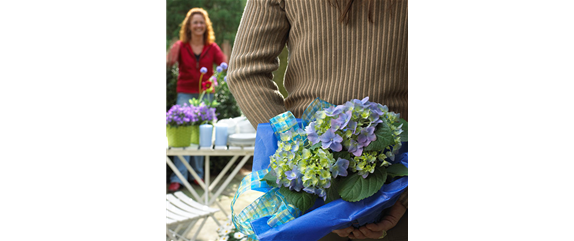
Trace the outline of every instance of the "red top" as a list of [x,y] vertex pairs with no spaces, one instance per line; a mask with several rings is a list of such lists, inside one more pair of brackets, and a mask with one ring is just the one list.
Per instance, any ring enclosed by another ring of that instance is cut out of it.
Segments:
[[180,45],[180,51],[178,59],[179,65],[179,74],[177,84],[177,93],[199,93],[199,79],[201,75],[200,69],[203,67],[207,67],[207,73],[204,74],[202,78],[202,82],[208,80],[213,74],[213,64],[219,65],[227,60],[220,48],[215,42],[209,45],[204,45],[203,49],[198,62],[197,62],[192,49],[189,43],[185,43],[178,41]]

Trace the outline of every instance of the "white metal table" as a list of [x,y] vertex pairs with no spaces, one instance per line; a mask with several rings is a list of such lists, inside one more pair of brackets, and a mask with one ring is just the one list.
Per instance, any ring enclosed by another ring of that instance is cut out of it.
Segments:
[[[237,147],[231,146],[224,149],[213,149],[212,147],[206,148],[200,148],[193,146],[182,148],[166,147],[166,161],[175,174],[179,177],[183,184],[190,192],[195,199],[199,202],[209,206],[215,203],[227,217],[228,215],[216,200],[223,191],[251,156],[253,156],[254,150],[254,146],[246,147]],[[200,197],[195,190],[182,175],[170,159],[169,156],[175,156],[181,160],[191,174],[198,182],[200,186],[204,190],[204,194]],[[218,175],[210,185],[210,156],[232,156],[232,158]],[[205,182],[202,181],[197,174],[184,159],[183,156],[205,156]],[[223,183],[222,183],[214,194],[212,192],[215,188],[215,187],[235,162],[241,155],[243,157],[240,162]]]

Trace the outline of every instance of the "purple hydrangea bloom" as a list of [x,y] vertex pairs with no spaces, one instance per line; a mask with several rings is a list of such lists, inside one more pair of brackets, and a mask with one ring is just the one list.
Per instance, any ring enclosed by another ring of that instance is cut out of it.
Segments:
[[224,63],[220,63],[222,64],[220,65],[224,70],[228,68],[228,67],[227,63],[223,62]]
[[363,106],[363,108],[369,108],[372,104],[376,104],[368,101],[369,97],[365,97],[365,98],[361,100],[361,102]]
[[307,138],[313,145],[319,142],[319,137],[315,129],[315,122],[311,122],[305,129],[306,135],[307,133]]
[[219,65],[216,69],[216,73],[217,72],[219,73],[223,71],[223,68],[220,66]]
[[370,104],[371,103],[367,101],[368,99],[368,97],[366,97],[362,100],[354,99],[350,101],[349,101],[344,104],[345,108],[362,109],[363,109],[367,108]]
[[301,179],[299,178],[297,179],[296,179],[292,181],[290,189],[299,192],[303,189],[303,183]]
[[202,73],[203,74],[207,73],[207,68],[203,67],[200,69],[201,74]]
[[382,111],[387,112],[389,111],[388,107],[386,105],[382,105],[381,107]]
[[313,194],[315,194],[321,197],[325,200],[326,198],[326,193],[324,189],[320,188],[309,187],[305,187],[303,190],[308,193]]
[[325,190],[321,188],[317,188],[316,190],[315,188],[315,194],[322,198],[324,199],[322,200],[326,200],[326,192]]
[[290,190],[296,190],[298,193],[303,188],[303,184],[301,180],[302,175],[298,169],[297,168],[293,169],[293,170],[285,172],[287,179],[291,181],[289,186]]
[[324,110],[324,111],[326,115],[331,117],[336,115],[340,114],[342,109],[340,108],[336,108],[339,106],[331,106]]
[[342,150],[342,147],[341,143],[343,139],[342,137],[336,134],[335,133],[332,129],[328,129],[324,134],[319,137],[322,143],[322,148],[325,149],[329,148],[334,151],[338,152]]
[[370,143],[371,142],[376,140],[376,135],[374,134],[375,128],[372,126],[368,127],[361,130],[361,134],[359,135],[357,139],[358,143],[362,146],[368,146]]
[[379,123],[383,123],[383,121],[377,117],[376,119],[372,118],[371,119],[371,126],[376,127]]
[[227,82],[227,76],[225,76],[224,79],[225,82]]
[[293,170],[285,172],[285,174],[288,180],[293,180],[297,178],[297,175],[295,170],[298,170],[296,169]]
[[340,113],[338,118],[334,119],[331,120],[331,128],[335,130],[341,129],[345,128],[348,123],[351,119],[352,115],[352,110],[351,112],[350,110],[345,113]]
[[371,115],[370,113],[369,119],[371,123],[371,125],[375,126],[379,123],[380,123],[384,122],[379,118],[384,114],[383,110],[383,106],[377,103],[372,103],[369,107],[370,111]]
[[336,178],[338,176],[347,176],[348,174],[347,170],[349,165],[349,160],[344,159],[339,157],[335,164],[332,166],[330,171],[332,172],[333,176],[333,178]]
[[383,115],[384,111],[383,113],[383,108],[384,108],[381,104],[375,103],[377,104],[372,104],[369,108],[371,111],[372,112],[378,115],[378,116]]
[[352,101],[351,99],[351,103],[355,106],[357,106],[362,108],[364,107],[363,103],[364,105],[363,101],[357,99],[353,99]]
[[350,144],[348,150],[351,153],[355,156],[361,156],[363,150],[363,146],[359,145],[356,141],[351,139],[350,142]]
[[315,194],[315,188],[313,187],[306,187],[302,190],[304,191],[311,194]]
[[347,129],[351,130],[353,134],[357,134],[356,133],[357,122],[350,120],[352,121],[349,121],[347,125]]
[[364,104],[367,103],[369,99],[368,95],[367,97],[366,97],[360,101]]

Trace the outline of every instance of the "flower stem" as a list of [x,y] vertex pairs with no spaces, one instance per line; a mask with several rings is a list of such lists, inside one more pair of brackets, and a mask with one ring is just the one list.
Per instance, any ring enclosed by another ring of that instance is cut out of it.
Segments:
[[205,92],[201,92],[199,99],[199,102],[201,102],[205,94]]
[[202,93],[202,78],[204,74],[202,73],[201,73],[199,81],[199,88],[198,89],[199,93]]

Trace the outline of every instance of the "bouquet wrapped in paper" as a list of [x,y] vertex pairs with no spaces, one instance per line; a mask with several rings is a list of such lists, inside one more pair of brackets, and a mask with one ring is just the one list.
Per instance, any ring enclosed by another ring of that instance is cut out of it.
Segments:
[[[361,100],[354,99],[342,105],[336,106],[319,99],[315,100],[306,110],[301,120],[296,119],[289,111],[271,119],[269,123],[259,125],[257,130],[253,169],[253,173],[244,178],[232,202],[233,222],[239,230],[253,240],[318,240],[333,230],[347,227],[353,225],[357,227],[380,220],[383,209],[393,205],[402,191],[408,186],[408,163],[407,122],[381,104],[369,102],[368,97]],[[238,196],[248,190],[256,190],[266,193],[239,213],[234,212],[233,205]]]

